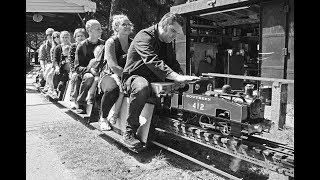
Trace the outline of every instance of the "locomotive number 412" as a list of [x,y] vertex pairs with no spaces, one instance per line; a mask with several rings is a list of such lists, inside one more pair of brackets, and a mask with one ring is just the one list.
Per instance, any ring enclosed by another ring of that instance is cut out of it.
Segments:
[[204,110],[204,106],[206,105],[203,104],[198,102],[194,102],[196,103],[193,103],[192,107],[199,110]]

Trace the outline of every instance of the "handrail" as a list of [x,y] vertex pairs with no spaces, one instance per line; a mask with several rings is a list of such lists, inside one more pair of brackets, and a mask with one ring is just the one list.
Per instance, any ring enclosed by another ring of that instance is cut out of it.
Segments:
[[269,78],[260,77],[250,76],[234,75],[227,74],[213,73],[202,73],[202,76],[206,76],[223,77],[227,78],[242,79],[255,80],[259,81],[263,81],[278,82],[285,84],[294,84],[294,80],[285,79]]

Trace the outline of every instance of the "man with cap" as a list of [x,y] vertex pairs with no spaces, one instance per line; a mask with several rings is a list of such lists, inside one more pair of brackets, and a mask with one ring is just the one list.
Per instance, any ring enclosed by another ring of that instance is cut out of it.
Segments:
[[[50,54],[50,50],[52,45],[52,34],[54,31],[54,29],[53,28],[49,28],[45,31],[47,39],[45,40],[39,48],[39,52],[38,59],[40,63],[41,68],[40,72],[40,76],[44,77],[45,80],[44,73],[46,70],[46,68],[49,68],[48,64],[52,63]],[[44,87],[44,82],[43,85]]]

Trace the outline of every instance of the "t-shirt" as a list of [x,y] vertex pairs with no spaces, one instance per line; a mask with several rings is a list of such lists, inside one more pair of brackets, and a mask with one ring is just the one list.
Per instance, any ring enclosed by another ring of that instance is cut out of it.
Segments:
[[90,60],[94,58],[94,56],[93,52],[96,46],[100,45],[104,45],[105,41],[101,39],[98,39],[98,42],[94,43],[91,42],[87,39],[85,39],[85,40],[78,44],[76,49],[75,56],[74,66],[77,73],[81,75],[86,74],[84,73],[90,72],[90,67],[87,67],[90,61]]

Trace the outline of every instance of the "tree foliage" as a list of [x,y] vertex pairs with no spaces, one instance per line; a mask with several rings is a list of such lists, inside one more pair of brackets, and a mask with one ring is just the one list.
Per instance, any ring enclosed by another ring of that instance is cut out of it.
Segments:
[[102,24],[104,32],[104,39],[108,38],[112,33],[111,28],[112,16],[116,14],[126,14],[134,25],[134,31],[133,36],[142,29],[147,27],[158,22],[165,13],[169,12],[170,8],[174,3],[174,0],[91,0],[97,4],[97,9],[95,13],[89,15],[87,18],[94,18],[98,20]]
[[35,51],[39,48],[43,41],[46,40],[46,36],[45,33],[30,32],[26,32],[26,47],[30,47],[29,48],[34,50]]

